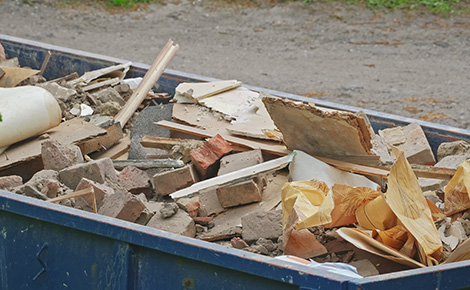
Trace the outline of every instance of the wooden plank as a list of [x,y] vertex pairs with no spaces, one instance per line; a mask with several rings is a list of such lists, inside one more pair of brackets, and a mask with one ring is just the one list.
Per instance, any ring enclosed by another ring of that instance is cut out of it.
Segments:
[[[64,145],[83,143],[96,137],[108,133],[103,129],[98,127],[88,122],[84,121],[79,118],[75,118],[70,120],[63,122],[58,126],[51,129],[45,132],[49,137],[51,139],[55,140]],[[20,163],[28,162],[40,157],[41,151],[41,138],[37,136],[17,143],[9,147],[4,153],[0,154],[0,170],[4,170]]]
[[[220,134],[227,142],[252,149],[259,149],[264,152],[269,153],[280,156],[284,156],[292,152],[286,149],[286,147],[282,145],[268,145],[264,143],[259,142],[245,139],[228,135],[229,134]],[[163,127],[181,132],[188,133],[196,136],[205,137],[213,137],[218,134],[209,131],[200,129],[185,125],[169,121],[162,120],[156,123],[158,125]]]
[[89,187],[69,194],[64,195],[51,199],[47,200],[50,202],[54,203],[73,198],[86,195],[92,195],[92,201],[93,209],[94,213],[97,213],[96,199],[95,194],[93,187]]
[[137,88],[126,103],[122,108],[120,112],[115,116],[115,120],[120,123],[123,128],[132,116],[144,99],[146,98],[147,94],[151,89],[175,55],[179,48],[177,44],[173,46],[173,41],[169,40],[157,57],[148,72],[147,72]]
[[129,135],[126,135],[115,144],[106,150],[98,151],[99,152],[94,152],[89,155],[92,159],[96,160],[104,158],[109,158],[114,159],[118,158],[124,154],[129,150],[130,146],[131,140]]
[[237,183],[250,179],[260,174],[279,170],[287,166],[293,159],[294,153],[289,154],[289,155],[265,162],[236,171],[201,181],[194,184],[189,187],[174,192],[169,195],[173,198],[180,198],[189,195],[193,194],[202,190],[217,188],[219,187]]
[[102,149],[106,150],[107,148],[111,147],[119,141],[123,137],[123,133],[121,127],[119,123],[114,123],[114,124],[105,129],[106,130],[106,134],[87,139],[76,143],[77,146],[79,146],[83,154],[88,154]]
[[38,74],[43,75],[44,72],[46,68],[52,54],[50,51],[47,51],[45,57],[45,58],[40,69],[40,73]]

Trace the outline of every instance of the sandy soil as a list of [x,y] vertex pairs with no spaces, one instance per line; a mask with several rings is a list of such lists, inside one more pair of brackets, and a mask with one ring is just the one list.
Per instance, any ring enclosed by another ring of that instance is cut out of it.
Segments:
[[9,35],[150,64],[169,38],[180,44],[180,50],[170,66],[172,69],[224,79],[237,79],[244,83],[354,106],[470,129],[470,73],[470,18],[458,17],[442,18],[423,11],[408,13],[397,12],[377,13],[344,5],[315,4],[306,6],[299,2],[260,7],[223,6],[202,0],[170,2],[166,5],[153,4],[141,10],[115,14],[92,8],[77,9],[63,8],[59,9],[42,1],[34,1],[33,7],[20,1],[4,0],[0,2],[0,33]]

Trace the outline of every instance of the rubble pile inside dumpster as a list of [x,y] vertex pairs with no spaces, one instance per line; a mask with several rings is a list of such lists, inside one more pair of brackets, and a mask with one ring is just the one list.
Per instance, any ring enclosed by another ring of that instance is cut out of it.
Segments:
[[[153,87],[164,68],[178,48],[169,44],[162,51],[144,79],[126,79],[131,63],[120,64],[79,75],[75,73],[52,80],[42,78],[41,71],[20,67],[16,58],[8,58],[0,47],[0,148],[0,189],[194,238],[273,257],[287,255],[318,262],[346,263],[356,267],[360,275],[369,276],[409,269],[425,267],[468,259],[470,250],[470,144],[462,141],[441,144],[436,159],[420,125],[415,123],[374,132],[366,115],[317,107],[312,103],[293,101],[249,90],[240,81],[228,80],[200,83],[180,83],[173,96],[154,92]],[[33,108],[25,107],[25,102],[36,102]]]

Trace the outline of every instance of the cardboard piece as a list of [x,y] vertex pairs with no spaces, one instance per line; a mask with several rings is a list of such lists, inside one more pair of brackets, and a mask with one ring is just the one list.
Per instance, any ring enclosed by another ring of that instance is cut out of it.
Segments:
[[[48,134],[51,139],[55,140],[64,145],[74,144],[79,146],[84,144],[95,137],[106,134],[106,130],[105,130],[78,118],[76,118],[61,123],[60,125],[44,132]],[[19,164],[31,161],[38,160],[40,161],[41,155],[41,137],[34,137],[15,144],[10,147],[2,154],[0,154],[0,170],[4,170]],[[91,152],[85,152],[82,154],[87,154]]]
[[465,210],[470,208],[470,159],[461,164],[458,168],[456,173],[449,182],[445,188],[445,200],[444,213],[447,215],[451,215]]
[[0,79],[0,87],[8,88],[15,87],[21,82],[26,79],[30,77],[39,73],[41,71],[30,69],[24,68],[10,67],[6,67],[2,66],[1,69],[5,72],[4,76]]
[[[283,134],[283,139],[288,148],[292,150],[296,149],[301,150],[312,155],[341,160],[343,156],[369,156],[374,155],[372,152],[371,133],[365,119],[353,113],[327,109],[317,107],[312,104],[306,104],[289,100],[273,97],[264,97],[263,101],[269,113],[275,124]],[[378,162],[379,157],[377,156],[374,162]]]
[[416,240],[421,263],[430,266],[439,264],[442,256],[442,243],[434,223],[431,212],[411,167],[402,151],[400,151],[396,163],[392,166],[388,182],[388,187],[387,191],[384,195],[385,200],[400,221]]

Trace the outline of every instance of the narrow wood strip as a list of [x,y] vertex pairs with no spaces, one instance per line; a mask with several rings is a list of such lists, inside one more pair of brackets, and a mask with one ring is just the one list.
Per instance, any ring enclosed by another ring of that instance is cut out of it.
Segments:
[[95,214],[96,212],[97,214],[96,200],[95,193],[93,187],[88,187],[90,188],[85,188],[85,189],[74,192],[64,195],[51,199],[47,200],[50,202],[55,203],[65,200],[81,196],[88,195],[92,195],[93,210]]

